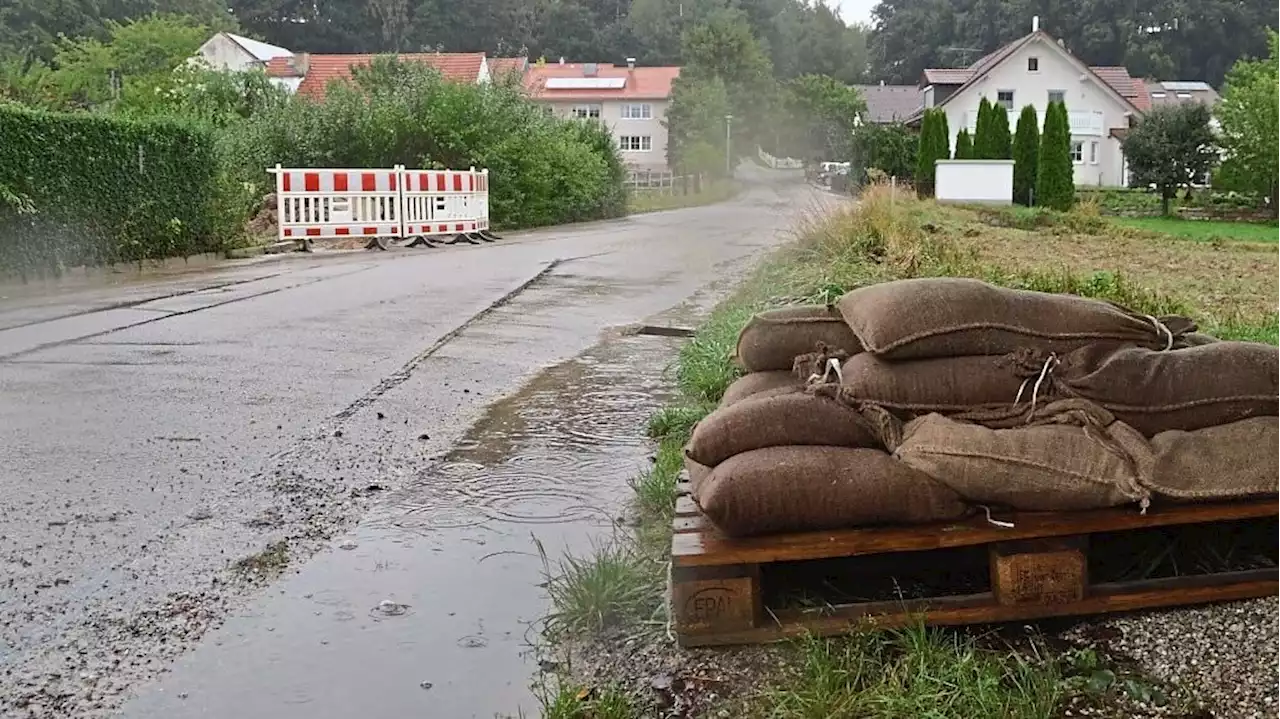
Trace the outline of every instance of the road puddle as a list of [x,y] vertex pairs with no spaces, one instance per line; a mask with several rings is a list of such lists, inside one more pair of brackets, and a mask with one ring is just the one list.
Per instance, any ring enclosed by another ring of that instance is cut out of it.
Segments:
[[646,419],[669,399],[671,382],[666,374],[680,340],[653,336],[614,336],[574,359],[543,371],[515,394],[494,403],[448,454],[430,462],[353,530],[333,540],[332,547],[274,586],[279,595],[230,620],[218,635],[216,652],[198,652],[178,661],[171,683],[187,695],[180,703],[156,693],[135,703],[128,717],[270,716],[274,719],[359,716],[364,718],[538,716],[538,707],[529,686],[540,676],[535,644],[548,606],[541,584],[546,568],[535,547],[541,543],[552,562],[566,551],[582,554],[612,535],[630,497],[629,480],[649,465],[652,448],[643,438]]
[[418,479],[397,496],[391,513],[371,523],[417,533],[430,533],[440,529],[482,526],[505,523],[528,524],[579,522],[611,523],[647,449],[641,431],[649,415],[662,404],[664,393],[663,371],[671,357],[671,342],[651,337],[623,337],[598,347],[582,357],[546,370],[515,395],[495,403],[448,456],[424,470]]

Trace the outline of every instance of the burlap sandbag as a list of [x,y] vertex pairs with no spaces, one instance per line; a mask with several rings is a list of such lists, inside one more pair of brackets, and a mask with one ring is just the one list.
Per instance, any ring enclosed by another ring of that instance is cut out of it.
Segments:
[[1218,426],[1191,431],[1172,430],[1160,433],[1150,440],[1153,452],[1149,462],[1141,468],[1140,479],[1158,498],[1191,501],[1207,501],[1277,495],[1280,472],[1280,454],[1276,451],[1280,438],[1280,421],[1275,417],[1256,417]]
[[886,523],[913,523],[960,518],[967,508],[954,492],[922,473],[905,466],[881,450],[810,446],[806,447],[771,447],[733,456],[715,468],[702,483],[694,496],[706,516],[725,534],[735,536],[843,528]]
[[892,360],[970,355],[1000,355],[1030,347],[1050,352],[1065,353],[1085,345],[1103,342],[1163,349],[1175,345],[1182,335],[1196,328],[1187,318],[1167,317],[1158,321],[1110,303],[1074,296],[1002,288],[969,278],[922,278],[874,284],[849,292],[838,301],[839,311],[867,352]]
[[727,407],[748,397],[764,394],[773,395],[791,392],[798,392],[803,390],[803,383],[788,371],[768,371],[766,372],[753,372],[737,379],[725,390],[720,402],[720,407]]
[[813,352],[821,345],[852,354],[862,351],[857,339],[838,311],[832,305],[805,305],[775,309],[756,314],[740,332],[734,356],[739,365],[750,372],[792,369],[795,358],[800,355]]
[[[1048,373],[1052,393],[1062,397],[1079,397],[1095,401],[1148,437],[1170,430],[1192,430],[1221,425],[1256,416],[1277,416],[1280,392],[1280,351],[1275,347],[1258,343],[1224,341],[1162,353],[1142,348],[1109,349],[1104,347],[1088,347],[1064,356]],[[1036,373],[1036,358],[1026,368],[1029,377]]]
[[880,448],[879,440],[857,410],[830,398],[798,392],[783,395],[749,397],[730,406],[718,409],[701,420],[694,429],[686,450],[687,455],[700,464],[714,467],[734,455],[767,447],[803,445]]
[[684,460],[684,465],[689,481],[695,495],[699,487],[712,470],[712,468],[698,463],[689,457],[686,446]]
[[1093,509],[1147,501],[1149,494],[1139,483],[1138,461],[1151,453],[1148,443],[1138,432],[1091,403],[1073,400],[1047,405],[1036,424],[1012,429],[993,429],[932,414],[908,422],[894,456],[907,465],[925,473],[951,488],[967,501],[1031,511],[1057,511]]
[[957,412],[985,408],[1002,408],[1013,405],[1023,384],[1022,367],[1004,356],[972,356],[925,359],[901,362],[888,362],[867,353],[852,356],[843,366],[841,383],[843,400],[869,402],[902,413]]

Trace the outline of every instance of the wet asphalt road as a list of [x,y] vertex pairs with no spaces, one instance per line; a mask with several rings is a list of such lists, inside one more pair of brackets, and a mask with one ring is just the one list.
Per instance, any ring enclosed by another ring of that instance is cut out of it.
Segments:
[[800,181],[761,178],[759,174],[732,203],[531,233],[492,246],[299,257],[63,293],[0,298],[0,662],[0,717],[109,716],[122,706],[129,717],[484,717],[531,708],[526,684],[537,668],[525,644],[543,610],[534,536],[554,555],[607,533],[631,477],[647,460],[635,433],[661,397],[662,370],[674,347],[670,340],[627,336],[617,329],[661,314],[678,318],[703,288],[736,275],[760,252],[779,243],[796,215],[820,201]]

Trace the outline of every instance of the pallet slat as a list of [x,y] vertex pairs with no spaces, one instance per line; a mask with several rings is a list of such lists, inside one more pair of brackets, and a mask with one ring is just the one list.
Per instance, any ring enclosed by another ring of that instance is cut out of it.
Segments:
[[[688,532],[675,535],[672,546],[672,564],[679,566],[700,566],[746,563],[761,563],[854,556],[899,551],[916,551],[968,546],[1000,541],[1037,538],[1275,516],[1278,508],[1275,500],[1169,506],[1151,509],[1143,515],[1133,508],[1124,508],[1074,512],[1034,512],[1000,514],[996,518],[1015,524],[1012,528],[994,526],[980,516],[959,522],[886,527],[868,527],[830,532],[814,532],[735,539],[725,538],[709,526],[701,533]],[[681,497],[676,507],[678,517],[699,513],[696,505],[687,497]]]

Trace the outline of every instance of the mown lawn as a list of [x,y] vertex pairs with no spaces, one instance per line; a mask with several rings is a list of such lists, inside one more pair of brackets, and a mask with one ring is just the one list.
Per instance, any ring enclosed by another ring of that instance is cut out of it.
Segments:
[[1280,230],[1276,223],[1259,223],[1210,220],[1189,220],[1177,218],[1155,217],[1118,217],[1111,220],[1122,225],[1204,242],[1223,241],[1238,241],[1276,243]]

